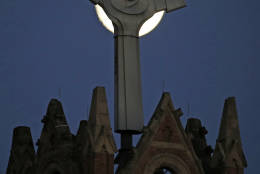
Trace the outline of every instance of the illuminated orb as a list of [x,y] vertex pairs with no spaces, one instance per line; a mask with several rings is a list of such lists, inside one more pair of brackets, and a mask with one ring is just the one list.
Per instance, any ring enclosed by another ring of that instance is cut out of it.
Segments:
[[[153,30],[160,22],[162,18],[164,15],[165,11],[161,11],[156,13],[143,24],[139,31],[139,36],[142,36],[147,34]],[[111,32],[114,33],[114,28],[112,22],[108,17],[102,7],[98,5],[95,5],[96,12],[98,17],[100,21],[106,29],[107,29]]]

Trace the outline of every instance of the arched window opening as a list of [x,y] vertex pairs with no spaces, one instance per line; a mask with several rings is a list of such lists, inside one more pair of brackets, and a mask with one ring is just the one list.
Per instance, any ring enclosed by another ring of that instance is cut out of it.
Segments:
[[173,170],[167,167],[161,167],[157,169],[156,169],[154,173],[155,174],[176,174]]

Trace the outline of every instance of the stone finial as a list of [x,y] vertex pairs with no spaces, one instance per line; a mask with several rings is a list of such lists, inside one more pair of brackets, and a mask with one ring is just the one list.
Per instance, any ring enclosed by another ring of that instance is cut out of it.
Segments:
[[247,162],[244,154],[241,141],[239,125],[238,120],[238,116],[236,106],[235,98],[234,97],[230,97],[225,100],[225,101],[222,118],[221,121],[218,138],[216,143],[216,147],[213,155],[212,166],[216,168],[240,168],[241,170],[247,166]]
[[13,134],[11,152],[8,164],[7,173],[8,174],[16,174],[16,172],[21,173],[27,172],[29,174],[33,174],[33,166],[35,158],[35,152],[33,144],[32,135],[31,137],[30,127],[20,126],[14,129]]
[[92,147],[94,142],[94,141],[92,136],[90,136],[90,132],[88,122],[87,120],[81,120],[80,123],[78,131],[76,137],[76,142],[77,146],[76,144],[78,150],[82,151],[81,155],[86,155],[87,151],[87,150],[91,144]]
[[47,115],[64,115],[64,113],[61,102],[59,100],[55,99],[51,99],[51,100],[48,105],[47,111]]
[[77,134],[78,137],[84,137],[85,139],[85,135],[86,133],[88,128],[88,124],[87,120],[81,120],[80,123],[79,128]]
[[92,144],[95,152],[107,152],[113,154],[117,151],[117,150],[114,138],[112,133],[112,129],[110,125],[110,124],[107,101],[106,97],[105,88],[103,87],[96,87],[93,92],[92,100],[89,119],[88,122],[88,128],[91,135],[91,139],[93,140]]
[[55,129],[61,134],[71,134],[66,119],[61,102],[56,99],[51,99],[51,100],[48,105],[47,112],[43,119],[43,120],[47,120],[45,122],[46,124],[51,122]]
[[163,110],[170,109],[170,111],[174,112],[175,110],[175,108],[174,108],[170,93],[168,92],[164,92],[157,107],[157,109]]
[[[225,101],[221,123],[219,131],[218,141],[235,139],[239,141],[241,141],[240,135],[240,131],[238,121],[238,119],[236,105],[234,96],[229,98],[228,97]],[[225,142],[226,146],[228,142]]]
[[89,124],[97,126],[103,126],[107,128],[111,128],[110,123],[108,109],[107,101],[104,87],[96,87],[93,92],[91,107],[90,112],[89,120]]
[[38,150],[37,154],[39,155],[49,151],[49,150],[55,148],[53,147],[61,146],[72,143],[72,135],[71,133],[65,117],[61,102],[56,99],[51,99],[51,101],[49,102],[46,114],[43,118],[42,121],[44,124],[40,138],[37,142],[36,145],[38,146]]
[[77,136],[80,140],[78,141],[84,141],[81,145],[82,145],[83,153],[82,159],[86,161],[86,166],[82,168],[87,171],[86,173],[98,174],[101,173],[113,174],[114,170],[114,155],[117,150],[114,138],[112,133],[112,129],[110,124],[107,101],[104,87],[96,87],[93,91],[92,100],[89,119],[88,121],[81,121],[79,130]]

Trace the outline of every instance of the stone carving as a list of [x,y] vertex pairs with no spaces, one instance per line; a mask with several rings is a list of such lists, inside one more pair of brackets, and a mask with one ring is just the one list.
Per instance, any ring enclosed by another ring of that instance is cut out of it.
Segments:
[[[236,173],[243,174],[247,163],[242,146],[235,103],[235,98],[228,98],[225,103],[219,134],[213,156],[211,155],[212,149],[207,144],[205,135],[207,134],[206,128],[202,126],[200,120],[193,118],[188,119],[185,131],[180,120],[182,113],[181,109],[175,109],[169,93],[164,93],[150,121],[146,127],[137,145],[130,151],[126,151],[128,158],[119,153],[115,160],[118,163],[117,174],[157,174],[161,173],[182,174],[232,174]],[[96,87],[93,92],[90,115],[88,120],[82,120],[76,135],[71,134],[61,103],[55,99],[50,101],[46,114],[43,118],[43,127],[41,136],[38,142],[38,150],[36,154],[34,150],[33,142],[29,128],[24,126],[14,128],[12,145],[6,174],[114,174],[114,156],[117,150],[111,128],[105,92],[104,87]],[[229,127],[230,123],[232,123],[233,127]],[[60,137],[60,133],[62,138],[52,138],[55,137]]]

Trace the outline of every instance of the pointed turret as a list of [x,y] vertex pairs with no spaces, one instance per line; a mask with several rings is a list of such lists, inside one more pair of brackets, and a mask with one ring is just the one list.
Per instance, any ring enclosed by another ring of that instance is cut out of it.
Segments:
[[90,137],[90,133],[88,127],[88,121],[86,120],[82,120],[81,119],[80,124],[77,134],[76,139],[77,149],[80,149],[78,150],[83,151],[82,155],[86,155],[86,152],[90,145],[91,146],[90,142],[91,143],[93,143],[92,137]]
[[90,162],[92,159],[92,153],[90,150],[91,147],[93,147],[93,143],[94,143],[92,136],[91,137],[90,132],[88,122],[87,120],[81,120],[80,123],[78,131],[76,137],[76,149],[75,151],[78,155],[77,159],[81,169],[82,173],[82,174],[86,174],[89,173],[90,167]]
[[89,124],[92,126],[102,126],[105,128],[111,129],[109,117],[107,101],[104,87],[96,87],[93,92],[92,98],[91,109],[90,108]]
[[34,174],[35,151],[34,149],[33,142],[31,134],[30,129],[29,127],[21,126],[14,128],[13,135],[12,144],[10,157],[8,163],[7,174]]
[[42,121],[44,124],[40,139],[39,139],[37,143],[38,147],[38,155],[40,155],[46,151],[48,151],[51,149],[68,144],[72,144],[72,135],[71,133],[65,117],[61,102],[56,99],[53,99],[49,102],[46,114],[43,118]]
[[213,168],[217,168],[219,173],[231,174],[234,171],[238,171],[242,174],[245,167],[247,167],[247,163],[243,150],[241,141],[239,125],[237,112],[235,99],[234,97],[230,97],[225,100],[224,108],[220,126],[218,138],[216,143],[216,147],[213,155],[212,166]]
[[221,124],[220,126],[218,139],[219,141],[226,140],[224,143],[227,149],[231,142],[229,141],[235,140],[240,142],[241,144],[240,132],[238,119],[236,105],[234,96],[229,98],[228,97],[225,101],[222,118],[221,120]]
[[89,119],[87,126],[89,131],[91,144],[90,150],[92,155],[90,155],[92,159],[90,159],[91,163],[89,163],[89,172],[95,174],[102,173],[113,174],[114,158],[114,154],[117,150],[114,138],[112,133],[112,129],[110,124],[107,101],[104,87],[96,87],[93,92],[91,107]]
[[104,87],[96,87],[93,92],[91,107],[89,119],[88,123],[90,130],[91,133],[94,139],[95,146],[94,147],[97,152],[101,150],[102,149],[98,149],[99,145],[103,144],[102,147],[107,149],[109,153],[113,154],[117,151],[114,139],[112,132],[112,129],[110,125],[110,122],[108,110],[108,106]]
[[61,102],[56,99],[53,99],[49,102],[46,114],[42,120],[43,124],[43,129],[40,138],[37,143],[38,147],[37,156],[37,174],[56,173],[78,174],[80,169],[78,164],[79,156],[76,150],[75,144],[75,140],[74,135],[71,134],[62,106]]

